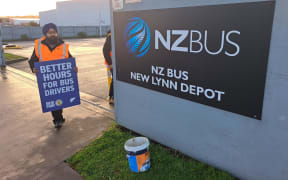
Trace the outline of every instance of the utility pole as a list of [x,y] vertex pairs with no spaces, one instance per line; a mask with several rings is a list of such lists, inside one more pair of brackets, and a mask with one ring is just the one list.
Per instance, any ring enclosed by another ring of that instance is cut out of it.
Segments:
[[3,37],[2,28],[2,24],[0,21],[0,64],[1,68],[6,66],[4,55],[4,53],[2,45],[2,35]]
[[101,13],[101,12],[99,14],[99,24],[100,32],[99,36],[102,37],[102,23],[104,26],[105,22],[102,18]]

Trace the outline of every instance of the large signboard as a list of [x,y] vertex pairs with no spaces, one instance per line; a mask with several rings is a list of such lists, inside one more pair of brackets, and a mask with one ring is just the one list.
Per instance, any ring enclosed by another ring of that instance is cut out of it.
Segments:
[[68,59],[51,61],[35,63],[35,68],[39,70],[37,74],[37,78],[43,113],[57,110],[73,106],[80,104],[80,98],[79,91],[77,74],[74,69],[76,67],[75,58],[70,58]]
[[220,5],[150,10],[121,12],[114,12],[114,18],[117,80],[125,82],[195,102],[254,118],[261,120],[268,59],[274,12],[275,2],[271,1],[260,2]]

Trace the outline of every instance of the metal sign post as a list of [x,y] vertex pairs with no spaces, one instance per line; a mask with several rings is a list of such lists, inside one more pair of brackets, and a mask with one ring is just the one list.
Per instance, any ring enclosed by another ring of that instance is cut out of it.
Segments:
[[5,67],[6,65],[4,56],[4,52],[2,46],[2,33],[3,35],[2,30],[2,26],[0,22],[0,65],[1,67]]

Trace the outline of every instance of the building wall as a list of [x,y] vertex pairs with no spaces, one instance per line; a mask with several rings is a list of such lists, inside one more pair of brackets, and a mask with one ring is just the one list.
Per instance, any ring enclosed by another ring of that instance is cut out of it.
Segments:
[[110,17],[109,0],[72,0],[74,1],[69,1],[57,2],[56,9],[57,10],[53,10],[44,12],[40,12],[41,27],[49,21],[54,22],[59,26],[110,26]]
[[[288,137],[288,97],[287,93],[288,85],[288,63],[287,59],[288,39],[287,33],[288,29],[287,13],[288,4],[288,0],[276,0],[276,5],[270,53],[269,59],[263,111],[263,119],[259,121],[189,101],[181,99],[115,80],[115,106],[116,122],[141,134],[170,147],[181,151],[181,152],[201,161],[225,170],[242,179],[261,180],[284,180],[288,179],[288,171],[287,167],[288,161],[288,145],[287,141]],[[143,3],[124,5],[124,9],[119,11],[135,11],[140,10],[195,6],[250,2],[259,2],[264,0],[161,0],[143,0]],[[113,58],[117,64],[114,48]],[[112,30],[112,40],[115,33]],[[114,73],[114,79],[116,79],[116,70]],[[114,41],[112,47],[115,47]]]
[[58,25],[57,18],[56,10],[51,10],[47,11],[44,11],[39,13],[40,19],[40,26],[43,27],[44,25],[49,23],[53,23]]

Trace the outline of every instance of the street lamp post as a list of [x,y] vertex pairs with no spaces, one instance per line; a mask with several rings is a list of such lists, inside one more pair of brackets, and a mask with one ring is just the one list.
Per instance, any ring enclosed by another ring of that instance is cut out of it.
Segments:
[[102,37],[102,23],[104,26],[105,22],[102,18],[101,13],[99,13],[99,25],[100,31],[99,36]]

